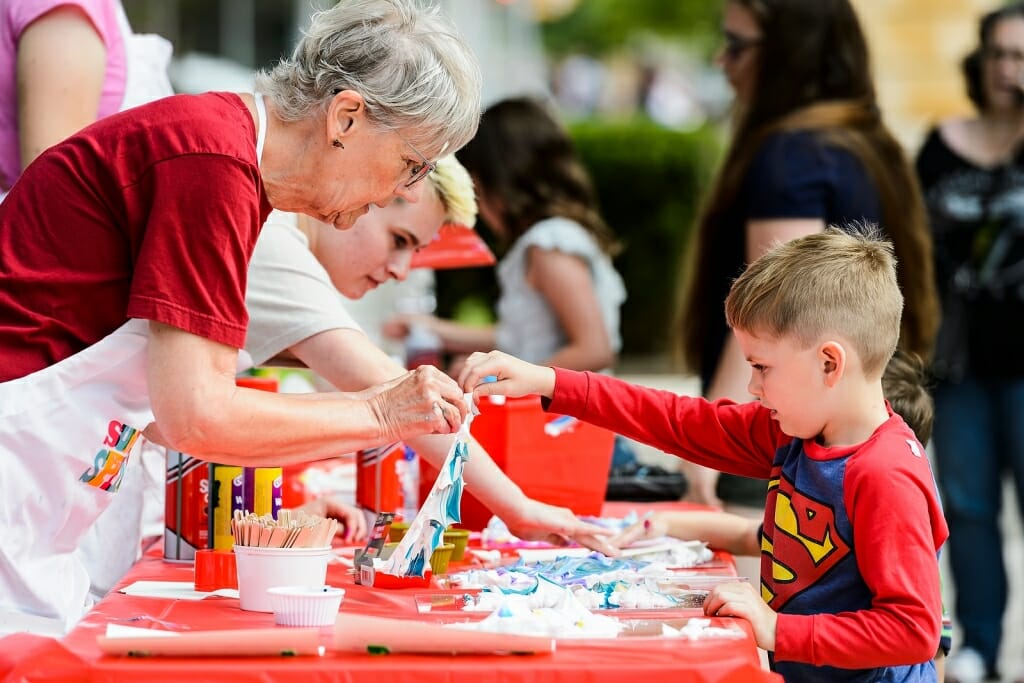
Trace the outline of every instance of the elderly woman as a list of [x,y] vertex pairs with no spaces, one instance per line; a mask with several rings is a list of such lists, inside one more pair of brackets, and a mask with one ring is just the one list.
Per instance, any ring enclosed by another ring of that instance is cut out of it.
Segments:
[[[414,254],[431,242],[443,222],[473,225],[477,211],[470,175],[452,155],[437,160],[435,171],[425,179],[420,201],[413,204],[399,198],[384,207],[373,207],[349,229],[342,231],[303,215],[273,212],[261,232],[249,266],[246,301],[250,319],[245,344],[246,362],[254,364],[299,361],[339,390],[356,391],[404,375],[404,368],[373,343],[347,311],[341,294],[356,300],[377,285],[390,279],[405,280]],[[473,440],[465,472],[467,487],[522,538],[556,540],[568,537],[595,548],[612,553],[599,528],[577,519],[571,511],[529,498],[498,467],[483,448]],[[87,566],[96,598],[104,595],[137,558],[141,529],[150,519],[139,520],[140,512],[161,525],[164,509],[159,500],[141,500],[147,489],[138,485],[133,491],[123,491],[89,531],[78,548]],[[344,503],[339,497],[327,497],[307,505],[305,510],[342,520],[344,540],[358,543],[366,534],[363,512]],[[439,468],[450,448],[453,436],[424,435],[406,439],[416,452]],[[146,449],[143,458],[159,457],[151,466],[163,473],[164,461],[157,449]]]
[[25,172],[0,207],[0,443],[0,615],[49,618],[57,628],[71,624],[84,610],[89,578],[73,552],[78,541],[116,491],[133,444],[143,429],[157,442],[209,460],[238,465],[286,464],[428,433],[451,433],[467,409],[456,383],[434,369],[418,370],[362,395],[283,396],[235,388],[236,352],[243,345],[248,320],[244,300],[247,266],[260,229],[272,207],[304,213],[346,229],[373,204],[384,205],[397,196],[414,203],[437,155],[463,145],[474,133],[478,117],[480,80],[476,61],[446,20],[410,0],[346,0],[317,16],[291,58],[258,78],[256,97],[226,93],[171,97],[102,120],[43,153]]

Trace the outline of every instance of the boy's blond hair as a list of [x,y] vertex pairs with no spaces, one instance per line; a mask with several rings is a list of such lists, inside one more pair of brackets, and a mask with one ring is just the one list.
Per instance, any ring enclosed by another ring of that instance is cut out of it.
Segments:
[[439,159],[436,163],[436,168],[427,178],[440,199],[445,211],[445,221],[462,225],[472,228],[476,221],[478,210],[471,176],[453,154]]
[[806,347],[818,342],[826,334],[835,333],[851,343],[867,375],[879,376],[894,353],[898,341],[903,300],[896,278],[896,263],[892,246],[873,225],[856,225],[845,231],[834,227],[778,245],[752,263],[734,283],[726,300],[726,318],[730,327],[754,333],[764,332],[774,336],[793,335]]

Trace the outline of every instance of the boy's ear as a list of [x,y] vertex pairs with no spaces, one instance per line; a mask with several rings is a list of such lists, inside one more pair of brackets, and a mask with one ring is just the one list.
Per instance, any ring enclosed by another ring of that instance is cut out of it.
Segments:
[[822,344],[819,350],[819,359],[821,366],[825,385],[830,388],[835,386],[842,377],[845,372],[846,362],[847,359],[845,349],[841,344],[835,341],[827,341]]
[[327,128],[328,143],[341,139],[351,134],[365,119],[365,101],[361,94],[352,90],[343,90],[334,95],[328,107],[326,120]]

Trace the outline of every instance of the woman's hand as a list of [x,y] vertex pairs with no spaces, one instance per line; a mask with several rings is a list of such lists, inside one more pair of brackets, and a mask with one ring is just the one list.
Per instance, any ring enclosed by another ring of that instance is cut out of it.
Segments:
[[777,614],[767,605],[753,585],[743,582],[719,584],[710,592],[703,605],[705,614],[709,616],[726,616],[743,618],[750,622],[758,647],[768,651],[775,651]]
[[424,365],[382,385],[380,391],[368,400],[382,430],[385,441],[399,440],[424,434],[447,434],[457,431],[466,415],[468,410],[463,393],[454,380],[433,366]]
[[[555,381],[554,369],[534,365],[499,351],[492,351],[487,353],[474,352],[467,358],[459,376],[459,384],[467,393],[472,392],[475,400],[488,395],[520,396],[528,394],[538,394],[550,398],[553,393]],[[484,380],[489,377],[497,378],[494,380]]]
[[563,545],[574,542],[612,557],[619,555],[618,547],[610,543],[608,537],[612,534],[610,530],[582,521],[568,508],[554,506],[532,499],[526,499],[524,506],[518,510],[515,520],[505,520],[511,532],[518,537],[525,540],[544,541],[557,545]]
[[668,535],[668,525],[663,515],[659,513],[653,513],[636,522],[608,540],[609,543],[619,548],[625,548],[639,540],[662,537]]

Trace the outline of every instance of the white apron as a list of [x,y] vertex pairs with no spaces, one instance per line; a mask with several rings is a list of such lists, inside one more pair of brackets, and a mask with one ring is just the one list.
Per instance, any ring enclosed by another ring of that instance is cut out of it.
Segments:
[[17,621],[19,613],[49,618],[69,629],[86,609],[90,578],[75,551],[82,537],[119,490],[133,446],[153,419],[147,386],[148,321],[131,320],[105,338],[77,354],[31,375],[0,384],[0,601],[0,625],[11,631],[27,629]]

